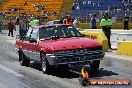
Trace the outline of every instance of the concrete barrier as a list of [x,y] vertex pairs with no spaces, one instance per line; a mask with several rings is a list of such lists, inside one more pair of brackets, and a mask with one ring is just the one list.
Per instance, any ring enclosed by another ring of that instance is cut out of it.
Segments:
[[86,37],[90,38],[94,40],[95,40],[101,44],[102,44],[103,48],[104,51],[108,51],[108,41],[103,32],[90,32],[84,31],[80,31],[81,33],[86,35]]
[[122,55],[132,56],[132,41],[120,41],[118,45],[117,52],[117,54]]

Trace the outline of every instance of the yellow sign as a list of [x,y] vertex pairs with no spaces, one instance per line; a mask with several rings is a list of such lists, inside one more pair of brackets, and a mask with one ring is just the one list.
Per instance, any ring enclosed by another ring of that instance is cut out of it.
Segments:
[[80,31],[81,33],[86,35],[86,37],[90,38],[95,40],[101,44],[102,44],[102,46],[104,51],[108,51],[108,47],[109,49],[108,45],[108,41],[103,32],[92,32],[84,31]]
[[86,35],[86,37],[87,37],[94,40],[96,39],[97,41],[97,36],[91,35]]

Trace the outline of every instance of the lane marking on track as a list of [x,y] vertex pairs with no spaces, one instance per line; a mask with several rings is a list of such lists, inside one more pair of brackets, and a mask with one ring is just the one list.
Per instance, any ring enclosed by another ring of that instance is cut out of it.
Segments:
[[7,72],[15,75],[16,76],[20,77],[24,76],[20,74],[4,66],[0,64],[0,69],[1,69]]

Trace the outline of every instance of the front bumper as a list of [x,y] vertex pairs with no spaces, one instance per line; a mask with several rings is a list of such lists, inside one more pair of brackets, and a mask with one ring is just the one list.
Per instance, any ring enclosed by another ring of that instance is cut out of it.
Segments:
[[105,54],[103,50],[95,50],[97,51],[92,51],[80,53],[72,53],[58,54],[46,54],[46,57],[50,65],[57,65],[68,64],[83,63],[87,62],[91,62],[95,60],[102,60],[102,58],[103,58]]

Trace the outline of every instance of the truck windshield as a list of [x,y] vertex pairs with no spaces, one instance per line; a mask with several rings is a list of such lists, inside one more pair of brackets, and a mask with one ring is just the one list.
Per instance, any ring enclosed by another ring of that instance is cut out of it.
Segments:
[[54,36],[57,36],[57,38],[62,38],[75,37],[82,37],[82,35],[75,27],[71,26],[70,26],[64,25],[66,26],[48,26],[50,27],[40,29],[39,34],[39,38],[42,39],[50,39]]

